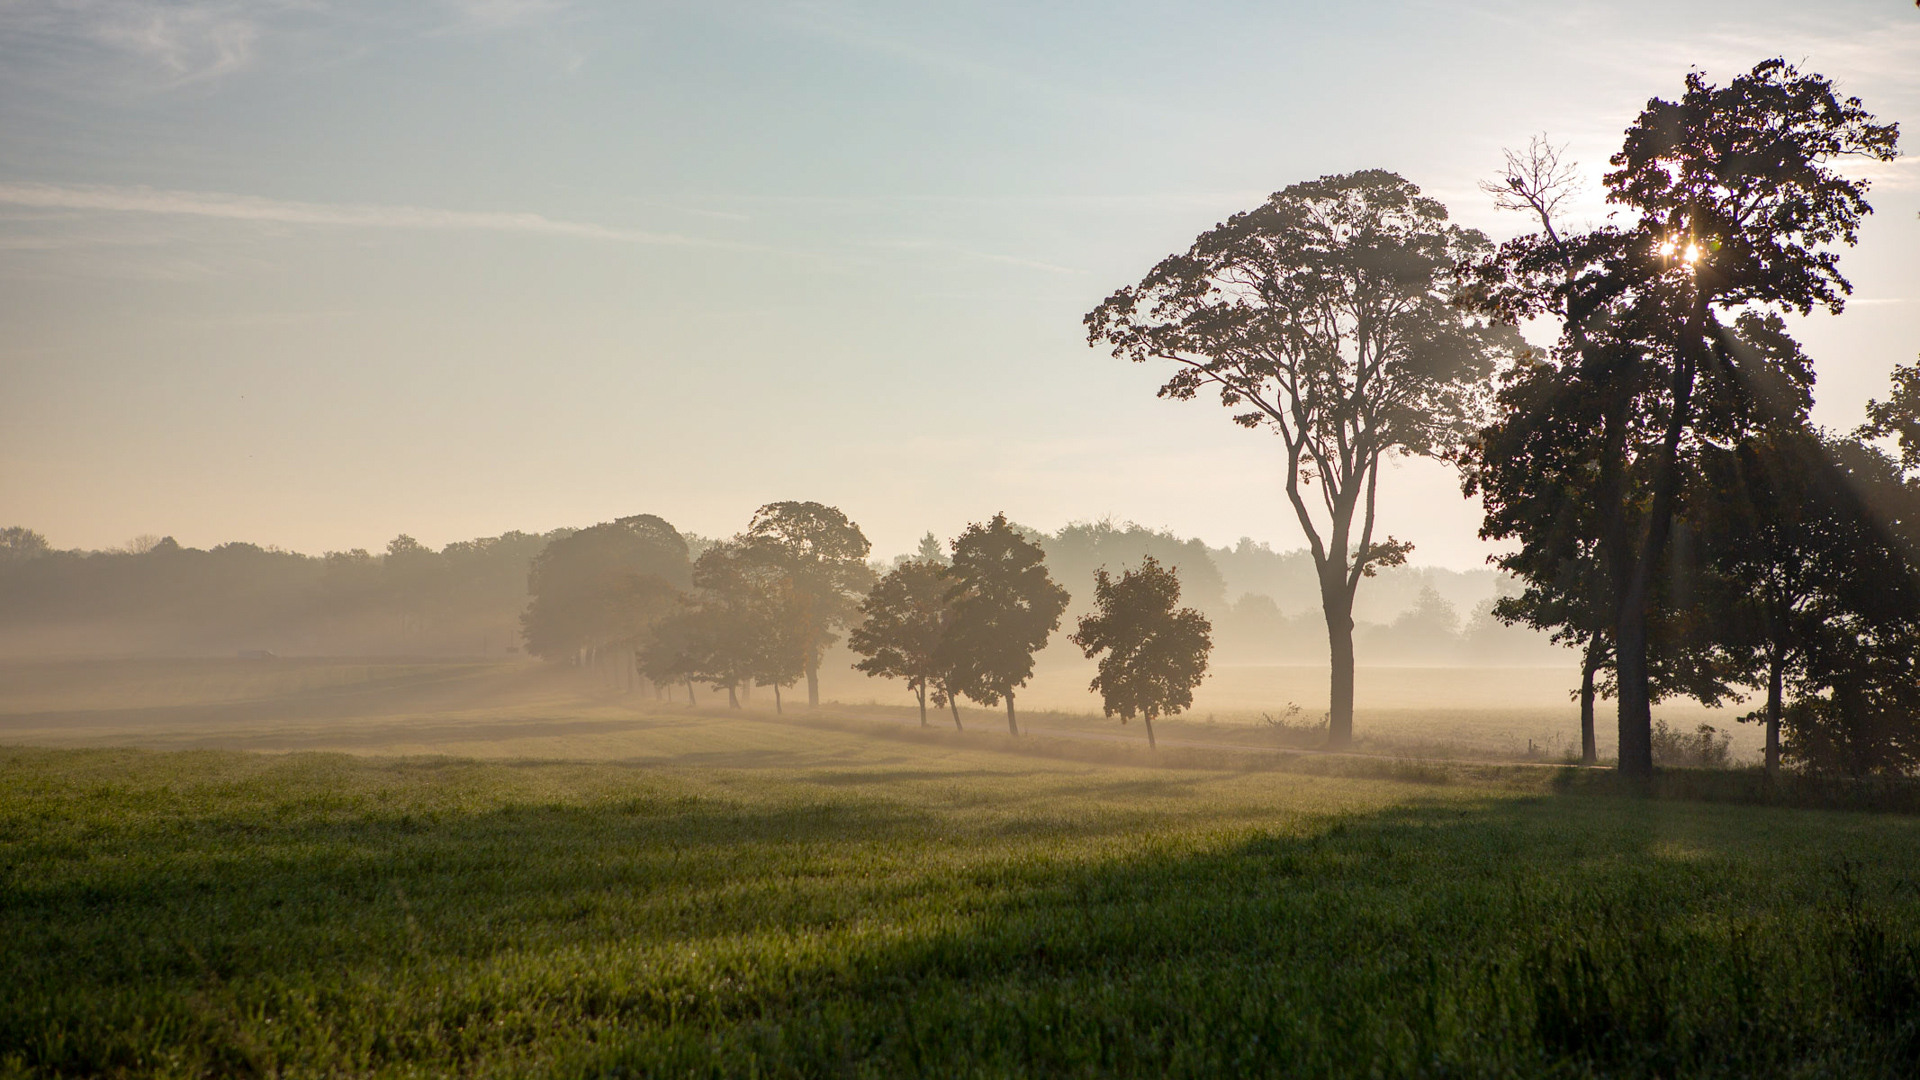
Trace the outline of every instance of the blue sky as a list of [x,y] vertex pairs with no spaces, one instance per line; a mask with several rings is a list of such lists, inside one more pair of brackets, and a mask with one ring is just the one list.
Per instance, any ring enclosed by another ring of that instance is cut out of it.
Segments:
[[[1493,212],[1474,185],[1535,131],[1567,144],[1591,180],[1581,214],[1598,218],[1597,173],[1647,97],[1675,94],[1690,65],[1721,81],[1775,53],[1833,77],[1886,119],[1920,123],[1920,12],[1903,0],[1831,4],[621,3],[503,0],[402,4],[0,0],[0,518],[39,529],[60,546],[106,546],[149,532],[203,545],[238,538],[310,551],[378,545],[402,530],[430,543],[651,512],[708,535],[736,531],[761,501],[805,497],[841,504],[888,554],[1001,509],[1039,528],[1108,515],[1227,543],[1243,536],[1295,547],[1270,437],[1234,429],[1216,404],[1155,401],[1158,374],[1086,348],[1078,319],[1102,297],[1222,218],[1301,178],[1374,166],[1398,170],[1497,237],[1525,226]],[[1820,417],[1844,425],[1920,347],[1920,172],[1911,158],[1873,170],[1875,215],[1843,265],[1858,288],[1847,314],[1800,327],[1820,366]],[[1477,514],[1444,468],[1416,462],[1393,469],[1383,489],[1384,526],[1417,543],[1416,562],[1478,565]]]

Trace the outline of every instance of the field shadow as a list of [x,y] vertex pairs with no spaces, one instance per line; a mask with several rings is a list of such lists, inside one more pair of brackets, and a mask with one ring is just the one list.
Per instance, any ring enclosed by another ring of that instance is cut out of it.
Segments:
[[[1524,1072],[1546,1060],[1615,1075],[1693,1075],[1720,1056],[1752,1075],[1815,1059],[1855,1076],[1903,1062],[1899,1030],[1856,1008],[1808,1010],[1865,972],[1901,993],[1904,952],[1862,953],[1859,911],[1884,904],[1894,877],[1920,878],[1912,846],[1882,856],[1849,924],[1831,868],[1876,852],[1872,839],[1832,817],[1717,819],[1707,808],[1555,797],[1439,800],[1200,831],[1176,821],[1163,841],[1110,807],[1090,826],[1036,817],[972,826],[946,811],[862,795],[750,805],[652,785],[636,783],[564,804],[530,797],[482,811],[451,809],[434,796],[384,806],[312,779],[287,781],[247,808],[212,809],[186,788],[131,816],[9,817],[0,886],[0,1041],[32,1072],[80,1074],[139,1070],[167,1057],[213,1071],[481,1071],[539,1041],[571,1046],[548,1062],[559,1075],[841,1074],[857,1061],[882,1074],[1317,1075]],[[830,774],[826,787],[960,778],[916,768]],[[1090,792],[1122,804],[1172,781],[1151,779]],[[1912,939],[1912,917],[1878,931],[1897,946]],[[1090,793],[1057,792],[1064,817]],[[1753,970],[1775,972],[1777,988],[1755,987]],[[1795,861],[1823,869],[1793,880]]]

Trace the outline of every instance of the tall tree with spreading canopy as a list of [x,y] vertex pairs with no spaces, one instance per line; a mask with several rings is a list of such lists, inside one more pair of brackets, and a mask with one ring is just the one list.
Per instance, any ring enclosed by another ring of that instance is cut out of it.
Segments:
[[943,566],[922,557],[903,562],[881,578],[860,606],[865,619],[849,633],[849,647],[863,658],[853,666],[870,676],[902,679],[918,699],[921,726],[926,727],[928,695],[944,682],[940,648],[952,615],[948,599],[949,582]]
[[1337,746],[1351,741],[1354,691],[1353,606],[1358,583],[1382,567],[1402,564],[1412,545],[1392,538],[1376,539],[1376,494],[1379,463],[1395,454],[1444,454],[1481,419],[1484,380],[1499,358],[1519,347],[1512,328],[1476,317],[1452,303],[1451,274],[1455,265],[1481,256],[1492,247],[1481,233],[1449,224],[1445,207],[1393,172],[1370,170],[1295,184],[1200,236],[1187,252],[1164,259],[1139,284],[1118,290],[1085,318],[1090,344],[1104,343],[1122,360],[1171,363],[1175,370],[1158,395],[1183,401],[1212,389],[1242,427],[1270,429],[1280,436],[1286,459],[1285,490],[1314,558],[1331,657],[1330,741]]
[[[1785,362],[1784,328],[1766,321],[1764,310],[1840,310],[1849,289],[1832,248],[1855,241],[1868,186],[1831,168],[1833,159],[1849,156],[1892,159],[1898,126],[1877,124],[1858,99],[1840,97],[1827,80],[1774,58],[1720,88],[1691,72],[1679,101],[1651,100],[1630,128],[1605,180],[1609,201],[1625,211],[1627,220],[1574,235],[1551,226],[1508,243],[1481,265],[1462,299],[1509,319],[1549,316],[1561,323],[1561,339],[1537,376],[1557,380],[1559,393],[1535,395],[1529,411],[1504,409],[1490,437],[1566,453],[1560,463],[1590,472],[1590,482],[1571,486],[1598,511],[1597,545],[1611,597],[1622,772],[1643,776],[1652,772],[1650,637],[1657,581],[1673,531],[1690,456],[1703,439],[1726,440],[1745,419],[1731,410],[1767,395],[1736,391],[1741,383],[1807,382]],[[1507,497],[1529,504],[1566,496],[1523,480],[1482,486],[1492,536],[1524,537],[1499,520],[1516,514]],[[1516,471],[1537,470],[1540,464],[1523,455],[1505,454]],[[1537,506],[1520,516],[1551,514]]]
[[757,511],[743,539],[750,553],[781,568],[789,576],[802,610],[804,667],[810,707],[819,705],[819,664],[826,650],[838,639],[837,630],[847,625],[875,577],[866,560],[872,546],[857,525],[838,509],[815,502],[784,501],[764,505]]
[[1015,689],[1024,686],[1033,674],[1034,657],[1058,626],[1070,596],[1048,573],[1043,549],[1020,534],[1000,512],[986,524],[973,523],[953,542],[948,595],[953,615],[938,655],[940,667],[951,673],[950,689],[989,706],[1005,701],[1010,734],[1019,734],[1014,703]]
[[1148,555],[1135,570],[1125,570],[1117,580],[1104,567],[1095,571],[1095,611],[1081,618],[1071,639],[1088,658],[1101,657],[1089,689],[1101,695],[1105,716],[1120,715],[1123,723],[1141,715],[1151,748],[1155,748],[1154,717],[1178,714],[1192,705],[1192,692],[1205,677],[1211,645],[1211,627],[1205,616],[1193,608],[1178,608],[1181,589],[1177,573]]

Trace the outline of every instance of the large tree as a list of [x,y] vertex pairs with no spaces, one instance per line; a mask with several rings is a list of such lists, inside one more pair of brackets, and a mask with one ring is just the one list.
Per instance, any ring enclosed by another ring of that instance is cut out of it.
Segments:
[[864,620],[849,633],[849,647],[863,658],[853,666],[870,676],[902,679],[918,699],[921,726],[926,727],[928,695],[946,682],[941,664],[941,644],[952,616],[947,596],[949,584],[944,565],[919,557],[899,564],[877,582],[860,606]]
[[533,560],[527,579],[531,601],[521,620],[527,652],[547,658],[574,657],[589,663],[610,646],[630,651],[641,643],[652,623],[672,611],[675,594],[690,584],[691,572],[686,543],[677,530],[658,516],[643,513],[567,534],[548,543]]
[[865,561],[872,547],[858,526],[837,508],[813,502],[784,501],[764,505],[757,511],[743,539],[748,552],[781,568],[789,577],[802,610],[804,667],[810,707],[819,705],[819,665],[826,650],[838,639],[837,630],[847,625],[875,576]]
[[[1562,336],[1551,358],[1565,392],[1528,414],[1505,413],[1495,426],[1560,427],[1546,442],[1577,443],[1592,468],[1591,482],[1578,488],[1599,514],[1597,541],[1611,595],[1619,712],[1620,768],[1642,776],[1652,771],[1650,634],[1657,583],[1679,507],[1688,460],[1703,438],[1723,437],[1735,420],[1724,406],[1747,399],[1729,390],[1774,330],[1759,321],[1762,308],[1839,311],[1848,290],[1831,247],[1853,243],[1864,212],[1866,182],[1839,174],[1829,162],[1849,154],[1889,160],[1895,153],[1897,126],[1877,124],[1857,99],[1839,97],[1829,82],[1775,58],[1720,88],[1691,72],[1679,101],[1651,100],[1630,128],[1605,180],[1609,201],[1622,209],[1621,221],[1575,235],[1550,227],[1510,242],[1483,266],[1469,297],[1510,318],[1548,316],[1559,320]],[[1508,432],[1511,441],[1527,442],[1528,432]],[[1489,505],[1490,522],[1508,508]]]
[[1177,574],[1148,555],[1137,569],[1125,570],[1117,580],[1103,567],[1095,571],[1095,611],[1081,618],[1071,639],[1088,658],[1101,657],[1090,689],[1101,695],[1105,716],[1119,715],[1124,723],[1137,715],[1142,717],[1151,749],[1156,745],[1153,724],[1154,717],[1177,714],[1191,706],[1193,689],[1204,679],[1211,647],[1211,626],[1203,614],[1192,608],[1178,608],[1182,588]]
[[948,597],[953,616],[939,652],[939,666],[951,674],[950,693],[957,691],[987,706],[1005,701],[1010,734],[1018,735],[1013,694],[1031,678],[1035,655],[1058,627],[1070,596],[1049,576],[1042,547],[1021,535],[1001,513],[986,524],[972,523],[952,545]]
[[1445,207],[1393,172],[1370,170],[1295,184],[1201,235],[1187,251],[1162,260],[1139,284],[1115,292],[1085,318],[1091,343],[1106,343],[1118,358],[1174,365],[1159,396],[1184,400],[1213,389],[1241,426],[1270,429],[1280,436],[1285,456],[1285,491],[1314,558],[1331,657],[1330,741],[1338,746],[1351,740],[1354,690],[1353,607],[1358,583],[1381,567],[1401,564],[1412,545],[1375,534],[1379,464],[1393,455],[1444,453],[1480,419],[1483,381],[1498,359],[1519,341],[1510,327],[1480,319],[1452,303],[1451,271],[1491,248],[1483,234],[1449,224]]

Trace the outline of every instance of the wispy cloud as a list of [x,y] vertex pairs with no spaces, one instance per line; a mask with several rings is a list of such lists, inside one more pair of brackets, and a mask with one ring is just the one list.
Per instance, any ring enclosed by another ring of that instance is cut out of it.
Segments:
[[31,183],[0,183],[0,205],[73,211],[181,216],[278,225],[421,230],[472,231],[556,236],[634,244],[739,248],[750,246],[733,242],[560,219],[529,212],[468,211],[403,205],[310,203],[232,194],[157,189],[146,187],[78,186]]
[[34,43],[77,42],[147,64],[169,82],[179,84],[217,78],[251,65],[266,22],[278,15],[313,6],[296,0],[263,0],[246,3],[222,0],[62,0],[51,3],[20,3],[0,5],[0,37]]

